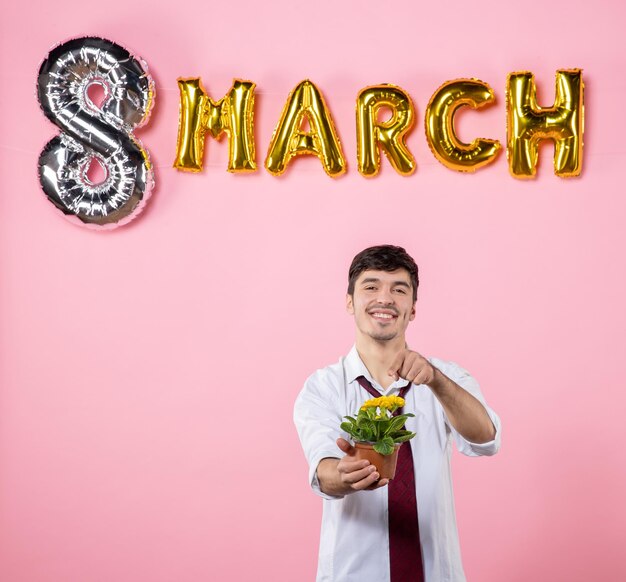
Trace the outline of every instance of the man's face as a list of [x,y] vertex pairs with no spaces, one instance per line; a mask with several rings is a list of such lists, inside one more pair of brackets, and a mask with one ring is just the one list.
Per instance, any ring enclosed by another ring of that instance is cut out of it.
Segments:
[[355,283],[353,296],[347,295],[347,311],[355,316],[355,322],[359,331],[377,341],[388,341],[398,337],[403,337],[409,322],[415,318],[415,305],[413,301],[413,290],[409,273],[404,268],[389,272],[374,270],[367,270],[360,274]]

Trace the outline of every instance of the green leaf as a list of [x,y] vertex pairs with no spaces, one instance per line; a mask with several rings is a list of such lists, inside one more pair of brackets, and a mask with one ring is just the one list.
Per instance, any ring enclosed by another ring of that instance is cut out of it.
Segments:
[[389,455],[393,453],[394,449],[394,444],[393,440],[389,437],[385,437],[380,441],[376,442],[373,447],[377,452],[383,455]]
[[344,431],[348,433],[352,436],[354,436],[355,430],[356,428],[352,423],[348,422],[345,422],[341,423],[340,428]]
[[394,443],[400,443],[405,442],[413,438],[416,434],[409,431],[403,431],[401,432],[406,432],[408,434],[402,434],[395,436],[394,441]]
[[361,429],[366,429],[371,432],[375,433],[376,430],[374,422],[369,419],[365,418],[366,419],[360,419],[362,420],[358,423],[358,427]]
[[388,429],[387,434],[400,430],[401,430],[405,423],[405,417],[404,419],[402,415],[401,415],[394,417],[390,422],[389,431]]
[[353,423],[357,424],[355,423],[357,422],[355,418],[351,416],[344,416],[345,419],[347,419]]
[[406,430],[398,430],[393,433],[393,435],[389,435],[393,438],[410,434],[415,434],[410,431]]
[[374,433],[366,428],[364,428],[360,431],[361,433],[361,437],[359,440],[367,442],[372,442],[374,439]]
[[405,421],[410,417],[414,417],[415,415],[411,413],[405,413],[407,414],[402,414],[395,417],[396,418],[401,418]]
[[356,417],[357,424],[361,422],[365,419],[369,419],[369,416],[367,411],[365,410],[360,410],[357,415],[357,419]]
[[376,419],[374,422],[379,435],[384,436],[388,430],[390,424],[390,420],[386,419]]

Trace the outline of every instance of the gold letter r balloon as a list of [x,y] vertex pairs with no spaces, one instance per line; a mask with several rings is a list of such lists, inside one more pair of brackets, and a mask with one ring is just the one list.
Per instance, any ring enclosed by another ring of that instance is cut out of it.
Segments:
[[[413,126],[415,114],[412,102],[408,94],[399,87],[389,84],[384,84],[375,86],[367,87],[360,92],[357,98],[356,114],[357,118],[357,155],[359,172],[366,177],[373,177],[379,172],[380,163],[379,145],[396,171],[402,175],[410,175],[416,168],[415,161],[405,142],[405,138]],[[391,117],[385,121],[379,121],[378,117],[381,108],[390,108],[392,113]]]

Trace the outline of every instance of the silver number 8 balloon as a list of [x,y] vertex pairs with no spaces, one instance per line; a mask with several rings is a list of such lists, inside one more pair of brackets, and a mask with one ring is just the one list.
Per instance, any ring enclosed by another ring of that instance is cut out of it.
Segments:
[[[85,37],[68,41],[52,49],[40,67],[37,85],[38,100],[44,113],[62,132],[46,145],[39,158],[38,168],[41,185],[49,200],[73,222],[94,228],[112,228],[129,222],[144,208],[154,185],[153,173],[148,154],[131,131],[147,122],[155,99],[155,85],[147,70],[147,65],[120,46],[103,38]],[[104,170],[104,181],[93,183],[87,173],[95,157]],[[90,98],[89,91],[93,85],[100,85],[105,94],[99,106]]]

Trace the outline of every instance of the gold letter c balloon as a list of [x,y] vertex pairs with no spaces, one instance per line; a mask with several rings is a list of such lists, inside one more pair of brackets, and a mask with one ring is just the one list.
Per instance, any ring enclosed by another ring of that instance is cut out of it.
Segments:
[[461,106],[467,105],[474,109],[480,108],[490,104],[495,100],[494,93],[489,85],[476,79],[458,79],[444,83],[433,95],[427,107],[425,117],[425,127],[427,140],[430,148],[437,159],[448,168],[464,172],[471,172],[494,161],[501,147],[500,143],[496,140],[477,138],[470,144],[465,144],[456,135],[454,125],[454,115]]

